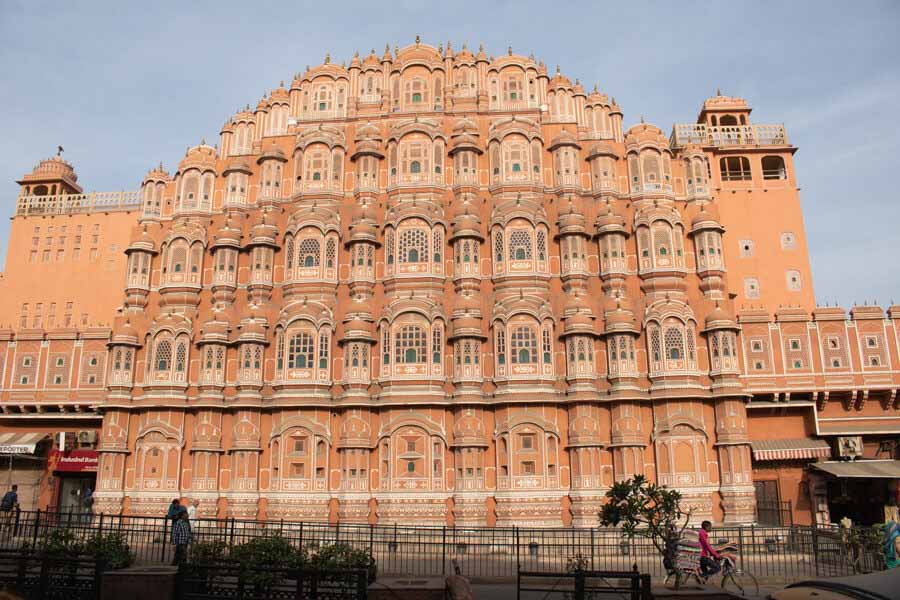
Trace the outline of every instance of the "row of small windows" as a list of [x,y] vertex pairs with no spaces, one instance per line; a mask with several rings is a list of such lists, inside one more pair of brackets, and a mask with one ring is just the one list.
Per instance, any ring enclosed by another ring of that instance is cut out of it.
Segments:
[[[722,157],[719,162],[721,177],[723,181],[747,181],[752,180],[752,174],[750,162],[747,157],[739,156]],[[783,180],[787,179],[787,172],[784,160],[781,156],[763,156],[760,163],[763,179],[768,180]]]

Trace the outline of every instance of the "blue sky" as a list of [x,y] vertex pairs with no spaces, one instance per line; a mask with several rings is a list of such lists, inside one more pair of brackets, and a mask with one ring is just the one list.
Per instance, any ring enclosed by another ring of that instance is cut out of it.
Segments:
[[[674,122],[693,122],[702,101],[717,90],[746,98],[753,108],[754,123],[783,122],[798,149],[796,163],[819,303],[900,302],[900,201],[894,176],[900,172],[900,131],[896,117],[900,99],[900,2],[558,2],[290,2],[48,2],[0,0],[0,104],[6,112],[0,144],[0,185],[6,205],[0,213],[11,216],[18,187],[14,181],[62,144],[85,190],[137,189],[144,172],[161,161],[171,172],[186,148],[204,138],[215,143],[222,123],[233,112],[331,52],[334,61],[350,60],[354,52],[412,43],[417,33],[425,43],[484,44],[488,54],[500,54],[510,45],[517,53],[531,54],[591,87],[595,81],[623,107],[626,128],[643,117],[668,132]],[[0,252],[5,253],[9,221],[0,219]]]

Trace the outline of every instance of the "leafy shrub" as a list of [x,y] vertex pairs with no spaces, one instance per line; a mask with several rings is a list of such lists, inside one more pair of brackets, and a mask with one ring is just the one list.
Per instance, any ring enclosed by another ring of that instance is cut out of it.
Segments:
[[104,535],[98,533],[87,540],[83,547],[85,553],[99,560],[107,569],[112,570],[127,568],[134,562],[134,556],[127,543],[124,534],[114,533]]
[[[62,559],[86,556],[100,561],[107,570],[112,570],[126,568],[134,563],[134,557],[127,543],[124,535],[120,533],[96,534],[86,539],[78,537],[72,530],[64,528],[53,529],[37,543],[36,551],[51,558]],[[30,544],[25,544],[22,548],[23,552],[31,551]]]
[[197,542],[189,545],[191,561],[200,564],[209,564],[218,562],[223,560],[227,557],[228,551],[228,544],[220,539],[206,542]]
[[263,569],[294,568],[301,567],[305,561],[305,553],[293,547],[287,539],[279,536],[272,536],[253,539],[237,546],[231,547],[230,558],[238,562],[241,576],[246,583],[253,586],[258,590],[264,590],[278,583],[282,578],[279,573]]
[[377,574],[377,568],[375,560],[367,550],[355,549],[347,544],[332,544],[320,547],[316,553],[309,558],[306,566],[314,570],[331,571],[356,570],[366,570],[368,574],[368,581],[373,583]]

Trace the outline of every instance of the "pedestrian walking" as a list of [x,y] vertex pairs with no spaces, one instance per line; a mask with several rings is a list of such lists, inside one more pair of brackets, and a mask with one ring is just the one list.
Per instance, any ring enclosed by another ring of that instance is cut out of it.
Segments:
[[178,566],[187,558],[187,549],[192,537],[190,521],[189,522],[187,511],[179,513],[173,525],[171,539],[172,544],[176,547],[172,566]]
[[174,523],[179,517],[181,513],[187,513],[186,508],[181,504],[179,499],[175,497],[170,505],[167,514],[167,518]]
[[199,522],[198,513],[199,499],[193,499],[187,508],[188,519],[190,523],[193,537],[199,535]]
[[89,486],[85,491],[82,501],[83,517],[84,523],[90,525],[92,518],[92,509],[94,501],[93,491]]
[[10,490],[5,493],[0,503],[0,511],[3,515],[2,524],[4,528],[11,528],[14,513],[19,507],[17,490],[18,488],[16,484],[13,484]]

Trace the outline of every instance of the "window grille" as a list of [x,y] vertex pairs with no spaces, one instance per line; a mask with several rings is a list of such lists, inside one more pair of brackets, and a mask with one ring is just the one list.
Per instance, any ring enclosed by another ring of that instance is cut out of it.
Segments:
[[531,232],[526,230],[518,229],[510,232],[509,249],[509,260],[528,260],[532,258],[532,243]]
[[406,229],[400,233],[399,248],[399,263],[418,263],[427,261],[427,241],[428,235],[425,229]]
[[511,337],[511,348],[512,354],[511,359],[513,364],[532,364],[537,362],[537,349],[536,337],[533,330],[530,326],[519,326],[513,330]]
[[395,355],[395,359],[398,364],[412,364],[425,362],[426,342],[425,332],[421,327],[414,325],[407,325],[400,328],[396,336]]
[[319,334],[319,369],[328,369],[329,349],[329,336],[325,331]]
[[159,373],[168,371],[171,363],[172,350],[171,349],[171,343],[167,340],[162,340],[157,344],[155,358],[156,371]]
[[320,253],[321,251],[320,240],[316,238],[305,238],[300,240],[298,248],[298,257],[297,262],[298,266],[306,268],[317,267],[320,265]]
[[291,369],[305,369],[312,368],[313,358],[313,337],[306,332],[295,334],[290,338],[288,350],[288,367]]

